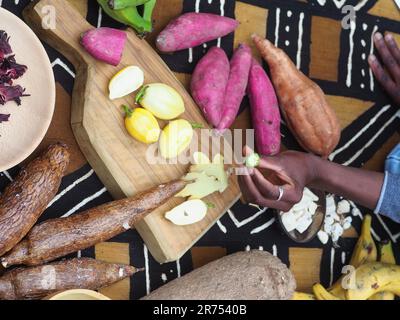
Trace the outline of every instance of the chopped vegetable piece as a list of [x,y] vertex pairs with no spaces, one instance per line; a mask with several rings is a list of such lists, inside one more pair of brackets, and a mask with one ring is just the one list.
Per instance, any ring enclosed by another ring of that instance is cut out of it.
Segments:
[[215,204],[211,202],[206,202],[206,204],[208,208],[213,208],[211,209],[216,208]]
[[143,85],[144,81],[144,74],[143,70],[136,66],[129,66],[124,68],[116,74],[113,77],[110,81],[109,86],[109,98],[112,100],[121,98],[128,95],[132,93],[138,89]]
[[261,159],[259,154],[255,153],[254,153],[247,157],[245,161],[246,167],[250,168],[254,168],[258,166],[259,166],[260,162]]
[[[190,172],[204,173],[210,177],[214,177],[218,180],[221,185],[218,191],[221,193],[225,191],[228,186],[228,177],[225,170],[224,164],[224,160],[223,155],[217,154],[214,158],[212,163],[197,164],[190,166]],[[209,158],[205,155],[203,153],[202,158]]]
[[25,89],[18,85],[14,86],[12,86],[4,85],[0,84],[0,105],[4,105],[6,103],[10,101],[15,101],[19,106],[21,103],[21,99],[19,99],[23,96],[27,96],[28,95],[24,94]]
[[1,30],[0,31],[0,61],[1,61],[8,55],[12,54],[12,50],[11,47],[9,43],[9,37],[5,31]]
[[207,213],[208,207],[206,203],[199,199],[192,199],[194,200],[189,200],[181,204],[165,214],[165,218],[171,221],[173,224],[181,226],[190,225],[198,222],[204,219]]
[[11,85],[13,80],[20,78],[26,71],[27,70],[27,66],[16,63],[15,56],[11,56],[9,57],[4,59],[2,63],[0,65],[0,84],[2,84],[6,83]]
[[219,191],[221,187],[221,183],[214,177],[209,177],[206,173],[202,172],[201,173],[197,172],[191,172],[184,177],[184,181],[195,181],[187,185],[181,192],[176,195],[176,197],[185,197],[183,198],[190,197],[189,200],[196,199],[202,199],[210,195],[215,192]]
[[[24,93],[25,89],[18,85],[13,86],[13,80],[20,78],[26,71],[28,69],[27,66],[23,65],[17,63],[11,47],[9,41],[10,37],[8,35],[4,30],[0,30],[0,105],[3,105],[10,101],[15,101],[19,106],[21,103],[21,97],[28,95]],[[10,114],[0,114],[0,123],[9,121]]]
[[0,114],[0,123],[9,121],[10,114]]
[[93,29],[89,30],[82,35],[81,40],[81,44],[90,55],[99,60],[111,65],[115,66],[119,65],[121,61],[124,49],[127,38],[126,32],[117,29],[105,27],[99,27],[101,28]]

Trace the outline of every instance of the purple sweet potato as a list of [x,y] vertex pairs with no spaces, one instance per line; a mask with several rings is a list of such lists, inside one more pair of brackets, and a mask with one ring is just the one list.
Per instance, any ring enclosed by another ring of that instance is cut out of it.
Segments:
[[276,155],[280,150],[281,138],[280,127],[281,119],[278,101],[274,88],[268,76],[262,66],[254,59],[251,67],[249,76],[248,93],[250,100],[251,111],[253,124],[255,131],[255,136],[257,151],[263,155]]
[[81,44],[90,55],[99,60],[107,63],[111,65],[117,66],[121,61],[127,37],[126,32],[116,29],[104,27],[100,27],[102,28],[92,29],[84,33],[81,37]]
[[244,96],[245,96],[246,90],[248,84],[249,74],[252,63],[252,55],[250,47],[244,44],[240,44],[234,54],[230,63],[230,75],[226,90],[225,97],[222,107],[222,116],[221,121],[217,127],[218,129],[222,131],[229,128],[234,121],[239,111],[240,106]]
[[228,82],[230,70],[229,60],[224,50],[217,47],[212,47],[204,57],[199,62],[196,67],[192,76],[191,87],[192,96],[201,109],[209,124],[213,125],[215,128],[220,123],[222,112],[222,105],[224,100],[226,88]]
[[157,48],[162,52],[173,52],[198,46],[206,42],[211,41],[224,36],[234,31],[240,23],[234,19],[214,14],[204,13],[197,13],[191,12],[182,15],[168,24],[166,28],[161,32],[157,38],[156,43]]

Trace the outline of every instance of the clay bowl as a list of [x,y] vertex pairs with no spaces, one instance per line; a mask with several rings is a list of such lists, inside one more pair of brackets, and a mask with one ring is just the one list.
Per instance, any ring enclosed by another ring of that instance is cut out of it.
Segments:
[[44,137],[48,129],[52,119],[55,103],[55,82],[52,67],[46,52],[40,41],[34,33],[21,19],[4,9],[0,8],[0,30],[5,30],[10,38],[10,43],[18,63],[27,65],[28,69],[24,76],[13,83],[26,88],[26,93],[32,95],[28,97],[23,97],[21,106],[17,106],[15,102],[9,102],[4,105],[0,105],[0,113],[5,114],[10,114],[10,121],[0,123],[0,172],[9,169],[25,160],[36,148],[40,143]]
[[317,211],[313,217],[313,221],[309,228],[302,234],[295,230],[288,232],[284,226],[282,222],[281,216],[281,212],[277,211],[277,219],[284,233],[292,240],[297,243],[306,243],[314,239],[319,231],[320,231],[324,222],[326,211],[326,196],[324,192],[316,190],[311,190],[314,194],[318,196],[319,200],[317,203],[318,205]]
[[95,291],[82,289],[72,289],[74,290],[69,290],[58,293],[57,293],[46,298],[45,300],[111,300],[111,299]]

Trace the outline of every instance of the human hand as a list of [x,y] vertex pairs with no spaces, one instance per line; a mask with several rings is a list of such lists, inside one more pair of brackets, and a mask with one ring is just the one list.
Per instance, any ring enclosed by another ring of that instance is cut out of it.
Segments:
[[[315,162],[317,158],[309,154],[293,151],[287,151],[273,157],[263,157],[260,161],[258,168],[247,170],[248,174],[238,176],[240,187],[245,201],[266,207],[273,208],[286,212],[301,200],[304,188],[316,178],[317,174]],[[254,152],[249,148],[245,146],[244,151],[245,157],[250,155]],[[281,200],[277,201],[280,195],[279,186],[283,187],[283,195]]]
[[400,104],[400,50],[392,34],[386,33],[384,37],[381,33],[376,33],[374,36],[374,40],[375,46],[382,60],[382,65],[375,55],[370,55],[368,60],[372,71],[374,74],[377,80],[386,91],[396,104]]

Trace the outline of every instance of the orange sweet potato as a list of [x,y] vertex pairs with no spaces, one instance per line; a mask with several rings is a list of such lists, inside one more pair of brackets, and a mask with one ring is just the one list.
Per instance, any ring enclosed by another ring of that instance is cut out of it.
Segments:
[[284,51],[274,46],[271,42],[254,34],[253,40],[264,58],[270,67],[271,77],[277,93],[282,111],[289,128],[295,136],[301,146],[308,151],[321,156],[327,158],[337,145],[339,141],[341,132],[339,122],[335,113],[332,108],[328,105],[323,92],[319,86],[308,78],[301,72],[296,67]]

